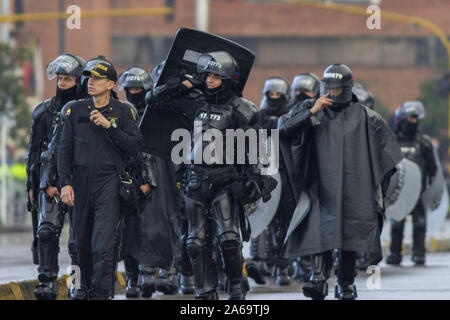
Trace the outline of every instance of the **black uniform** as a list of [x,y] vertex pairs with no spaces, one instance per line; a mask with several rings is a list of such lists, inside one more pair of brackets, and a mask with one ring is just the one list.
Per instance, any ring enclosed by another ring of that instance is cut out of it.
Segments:
[[[276,284],[281,285],[288,285],[290,281],[288,274],[288,270],[289,258],[286,253],[287,246],[283,246],[284,236],[286,233],[290,219],[295,208],[295,201],[288,183],[287,174],[282,160],[280,161],[279,170],[281,178],[282,188],[280,202],[276,213],[268,227],[268,232],[263,232],[260,237],[268,237],[268,239],[252,238],[251,251],[251,256],[257,260],[263,257],[264,253],[257,250],[260,247],[259,242],[266,242],[267,246],[267,259],[265,259],[267,264],[275,267]],[[263,92],[263,97],[258,114],[258,127],[268,130],[277,129],[278,119],[289,111],[289,84],[285,79],[277,77],[272,77],[266,80]],[[255,275],[255,281],[262,283],[264,282],[262,275],[266,266],[260,263],[260,270],[255,270],[251,263],[247,263],[246,268],[249,275]],[[270,98],[269,91],[275,91],[280,93],[281,97],[277,99]]]
[[114,253],[118,245],[117,240],[117,235],[120,212],[118,191],[119,181],[115,162],[124,164],[126,157],[131,157],[140,152],[141,144],[141,136],[136,123],[136,116],[129,105],[112,98],[107,106],[98,109],[108,120],[117,124],[117,128],[111,127],[107,130],[92,123],[89,118],[91,111],[95,110],[93,98],[72,102],[67,112],[68,117],[64,124],[58,156],[58,171],[61,187],[68,185],[73,186],[75,197],[73,212],[74,232],[74,239],[77,247],[82,275],[82,286],[93,293],[96,298],[106,298],[112,294],[116,258]]
[[[426,189],[436,174],[437,170],[437,165],[434,158],[433,146],[429,137],[417,131],[419,119],[424,117],[424,112],[423,105],[419,102],[407,102],[396,111],[396,129],[395,133],[404,157],[416,163],[419,167],[422,173],[422,192]],[[426,213],[420,200],[411,213],[413,220],[413,237],[412,260],[417,264],[421,265],[425,263],[425,244],[426,222]],[[386,261],[389,264],[399,265],[403,257],[401,253],[404,227],[406,218],[400,221],[391,220],[391,238],[390,251]],[[415,117],[417,122],[413,123],[408,122],[408,117]]]
[[[38,104],[33,111],[33,124],[31,130],[28,153],[27,168],[27,174],[28,178],[27,185],[28,190],[34,186],[33,191],[34,197],[38,204],[39,210],[39,225],[37,231],[37,235],[39,255],[39,268],[38,268],[40,284],[36,287],[35,294],[38,299],[55,299],[58,291],[55,281],[59,271],[58,259],[59,249],[59,238],[63,227],[65,215],[67,211],[67,207],[53,199],[49,198],[45,191],[48,186],[58,186],[57,182],[49,176],[52,155],[56,146],[55,145],[47,152],[48,149],[58,123],[61,118],[61,109],[66,102],[79,97],[80,93],[80,88],[77,85],[64,91],[57,89],[57,95],[51,99],[46,100]],[[72,242],[72,236],[69,239],[69,254],[72,259],[72,265],[77,264],[76,252]]]
[[[32,176],[31,170],[36,170],[40,178],[38,182],[39,189],[33,190],[38,199],[39,213],[38,241],[39,255],[39,280],[42,286],[50,286],[51,282],[55,281],[58,275],[59,268],[58,264],[59,242],[59,237],[61,233],[64,222],[65,213],[67,209],[62,203],[58,204],[44,192],[48,185],[57,186],[57,184],[48,184],[46,175],[49,164],[46,151],[52,139],[55,128],[59,120],[63,101],[58,97],[54,97],[38,104],[33,111],[33,124],[31,131],[27,165],[28,177]],[[76,253],[70,245],[69,248],[69,253],[72,258],[72,264],[76,263]],[[40,158],[43,152],[45,157]],[[31,189],[31,182],[29,186]]]
[[356,102],[351,90],[353,81],[351,69],[344,65],[333,65],[325,70],[321,96],[336,85],[343,89],[340,95],[335,96],[333,105],[312,116],[310,109],[314,104],[314,100],[309,100],[291,110],[288,117],[281,119],[279,123],[280,137],[290,140],[290,151],[292,162],[288,167],[291,178],[296,179],[297,188],[296,197],[303,191],[309,195],[311,202],[311,209],[291,236],[296,246],[291,246],[290,251],[293,256],[312,255],[312,272],[310,280],[303,287],[304,295],[316,299],[323,299],[327,293],[327,282],[331,269],[331,249],[339,249],[339,267],[337,275],[336,297],[340,299],[355,299],[356,289],[353,284],[355,273],[356,251],[374,252],[381,258],[379,206],[383,206],[382,200],[377,196],[387,189],[387,182],[394,171],[395,166],[402,158],[400,150],[391,131],[387,127],[383,119],[376,113]]

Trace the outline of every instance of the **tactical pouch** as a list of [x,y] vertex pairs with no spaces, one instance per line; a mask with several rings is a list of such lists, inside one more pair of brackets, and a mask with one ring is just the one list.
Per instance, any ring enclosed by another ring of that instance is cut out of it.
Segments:
[[126,172],[124,172],[119,175],[119,189],[120,211],[121,213],[127,215],[127,214],[136,213],[139,211],[139,188],[136,180]]

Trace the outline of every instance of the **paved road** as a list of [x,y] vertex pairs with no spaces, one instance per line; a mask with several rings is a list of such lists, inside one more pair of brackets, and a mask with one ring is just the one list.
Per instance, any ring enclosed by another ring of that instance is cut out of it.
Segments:
[[[427,265],[423,267],[415,267],[410,260],[410,256],[406,255],[401,267],[386,266],[383,261],[379,266],[380,276],[379,289],[375,289],[377,284],[374,280],[374,274],[359,273],[356,283],[360,300],[378,300],[382,299],[393,300],[403,299],[410,300],[426,300],[430,299],[445,300],[450,300],[450,252],[427,253]],[[28,233],[0,233],[0,284],[12,281],[19,281],[29,279],[36,279],[37,273],[37,267],[31,263],[30,245],[32,236]],[[278,287],[271,280],[264,286],[255,284],[251,279],[251,290],[248,295],[248,300],[262,299],[273,300],[287,300],[306,299],[301,293],[301,284],[293,282],[289,287]],[[70,263],[67,251],[67,235],[65,230],[62,237],[62,243],[60,257],[60,273],[65,272]],[[165,296],[157,292],[152,299],[193,299],[192,295],[183,296],[179,295]],[[326,299],[334,299],[334,276],[329,280],[329,295]],[[116,299],[125,299],[125,296],[117,296]],[[123,270],[123,262],[119,266],[119,270]],[[372,289],[368,288],[367,279],[371,285]],[[225,295],[221,295],[221,299],[225,299]]]

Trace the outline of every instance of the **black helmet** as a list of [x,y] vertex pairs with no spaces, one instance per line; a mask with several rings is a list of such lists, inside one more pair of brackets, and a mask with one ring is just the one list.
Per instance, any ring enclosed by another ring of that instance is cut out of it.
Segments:
[[352,99],[353,75],[351,69],[347,66],[343,64],[333,64],[328,67],[324,70],[323,78],[320,83],[320,95],[322,96],[326,94],[330,89],[342,89],[342,91],[338,96],[331,97],[336,104],[349,103]]
[[78,56],[73,55],[64,53],[56,58],[56,59],[47,65],[46,70],[47,75],[49,80],[51,80],[59,74],[66,74],[74,76],[78,79],[81,75],[84,67],[86,63],[84,59]]
[[152,90],[153,80],[149,73],[144,69],[140,67],[136,66],[132,66],[122,73],[119,77],[118,82],[118,86],[119,90],[126,89],[132,87],[142,87],[145,91]]
[[239,79],[240,75],[238,66],[234,58],[228,53],[224,51],[216,51],[203,54],[199,57],[197,64],[197,72],[202,73],[206,72],[209,73],[213,73],[219,75],[223,79],[230,80],[234,83],[239,83]]
[[375,100],[374,96],[371,92],[367,90],[359,83],[355,83],[352,89],[353,94],[355,95],[360,103],[370,108],[371,109],[373,109],[375,104]]
[[299,90],[305,91],[309,91],[313,93],[315,97],[316,96],[318,95],[320,88],[320,79],[313,73],[301,73],[294,77],[291,87],[291,97],[294,98],[298,95],[295,93]]
[[411,117],[415,117],[418,119],[423,119],[425,116],[425,110],[424,106],[421,101],[408,101],[410,102],[406,102],[400,107],[395,111],[395,122],[396,124],[403,120],[405,120]]
[[269,98],[269,92],[272,91],[276,91],[282,94],[282,95],[285,99],[285,101],[289,101],[289,83],[286,79],[279,77],[269,77],[265,82],[264,87],[262,92],[265,97]]

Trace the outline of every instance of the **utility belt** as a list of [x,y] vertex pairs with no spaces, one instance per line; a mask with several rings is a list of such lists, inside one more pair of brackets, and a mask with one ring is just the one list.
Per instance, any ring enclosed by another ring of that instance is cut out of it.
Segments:
[[214,187],[222,187],[230,184],[234,182],[239,180],[239,174],[235,167],[231,165],[216,167],[207,168],[198,166],[190,165],[187,170],[187,182],[186,186],[187,190],[195,190],[201,187],[202,182],[208,183],[211,190]]

